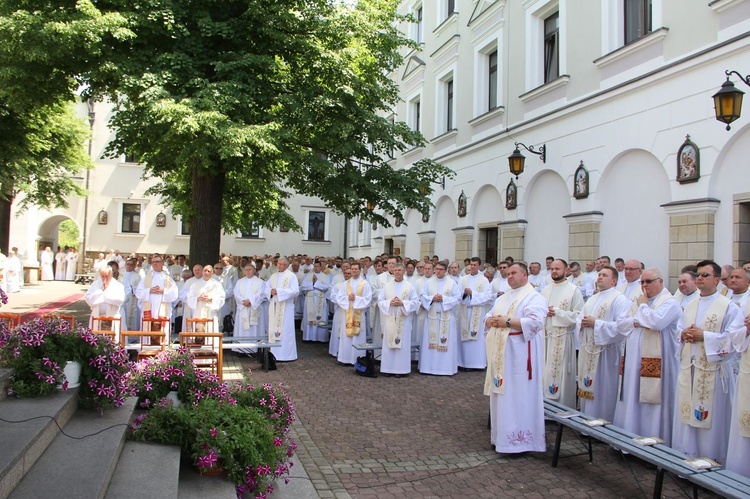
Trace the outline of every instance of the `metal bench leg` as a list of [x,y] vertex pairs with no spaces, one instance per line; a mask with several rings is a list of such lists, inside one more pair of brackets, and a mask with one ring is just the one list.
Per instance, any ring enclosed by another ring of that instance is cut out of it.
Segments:
[[693,484],[693,497],[694,499],[698,499],[698,486],[697,484]]
[[587,435],[588,446],[589,458],[590,463],[593,463],[593,456],[592,441],[591,436],[589,436]]
[[491,430],[491,411],[488,410],[487,428]]
[[559,456],[564,425],[560,423],[557,423],[557,429],[554,449],[552,463],[552,467],[555,468],[558,466]]
[[262,358],[264,359],[264,370],[265,372],[269,372],[270,368],[270,348],[263,348]]
[[660,467],[657,467],[656,478],[654,488],[653,499],[660,499],[663,486],[664,474],[664,469]]

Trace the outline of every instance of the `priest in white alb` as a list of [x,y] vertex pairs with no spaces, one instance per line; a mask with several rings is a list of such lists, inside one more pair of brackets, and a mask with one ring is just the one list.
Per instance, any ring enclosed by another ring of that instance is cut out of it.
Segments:
[[467,273],[458,281],[459,287],[462,294],[460,303],[457,309],[459,336],[458,368],[482,370],[486,367],[486,354],[484,338],[484,318],[490,306],[495,300],[496,295],[492,290],[491,284],[483,274],[479,272],[482,260],[478,257],[472,257]]
[[455,375],[458,371],[458,334],[455,316],[455,309],[460,300],[462,291],[454,281],[446,276],[447,266],[444,262],[438,262],[434,265],[436,274],[424,283],[420,299],[422,307],[426,309],[420,353],[419,372],[424,374],[443,375]]
[[[248,337],[256,338],[265,337],[268,321],[263,304],[266,300],[265,293],[266,283],[255,275],[255,267],[250,263],[246,263],[243,269],[244,277],[235,284],[233,292],[236,305],[234,331],[233,336],[237,338]],[[246,353],[254,353],[250,351]]]
[[412,317],[420,306],[420,302],[414,285],[404,278],[405,268],[402,263],[395,263],[393,267],[394,279],[386,284],[380,291],[378,305],[380,310],[384,336],[383,340],[380,372],[399,376],[408,375],[411,371],[411,354],[412,338],[411,329],[413,324]]
[[353,262],[350,267],[351,277],[341,287],[335,297],[336,304],[341,308],[344,319],[340,332],[337,359],[340,363],[354,365],[359,351],[355,349],[354,345],[365,343],[368,329],[366,309],[368,309],[372,300],[372,288],[365,278],[361,276],[361,270],[358,262]]
[[345,327],[345,323],[346,309],[338,305],[335,298],[345,284],[351,277],[351,269],[347,261],[342,266],[342,273],[339,275],[344,279],[333,285],[330,291],[333,298],[334,316],[333,314],[331,334],[329,341],[329,354],[335,358],[338,358],[341,334]]
[[669,446],[671,442],[672,424],[676,387],[675,381],[680,370],[676,354],[678,345],[676,330],[682,311],[678,303],[663,285],[663,274],[657,269],[647,269],[641,277],[640,282],[644,292],[636,298],[637,309],[628,321],[633,322],[633,329],[627,332],[620,385],[620,394],[617,401],[614,424],[638,435],[660,437]]
[[192,331],[197,332],[219,332],[219,315],[226,298],[226,294],[222,282],[214,278],[214,271],[212,265],[206,265],[203,269],[203,278],[195,281],[191,286],[187,296],[187,303],[193,312],[193,319],[210,319],[214,322],[212,327],[198,323]]
[[[151,268],[139,282],[135,294],[141,305],[141,321],[143,330],[161,330],[154,325],[154,327],[148,326],[144,323],[144,319],[171,318],[172,308],[172,304],[178,297],[178,289],[175,283],[164,269],[164,261],[162,256],[157,254],[152,257],[151,264]],[[169,341],[169,335],[166,340]]]
[[555,259],[550,265],[551,284],[544,287],[540,293],[547,303],[547,310],[544,330],[545,344],[545,367],[543,385],[544,397],[574,409],[576,405],[576,356],[575,331],[577,322],[584,305],[584,300],[580,288],[565,278],[567,263],[561,259]]
[[596,283],[598,291],[586,302],[578,322],[580,345],[578,361],[578,393],[580,400],[580,410],[585,414],[611,422],[614,416],[618,393],[619,370],[625,336],[631,324],[627,323],[632,303],[615,289],[618,274],[616,268],[604,265],[599,272]]
[[[94,281],[85,294],[85,301],[91,308],[91,316],[89,322],[89,328],[93,326],[93,317],[108,317],[121,318],[120,309],[125,299],[125,291],[122,284],[113,278],[113,272],[111,267],[105,266],[98,271],[98,278]],[[119,333],[122,329],[116,325],[106,329],[116,331],[115,341],[119,342]],[[96,327],[104,327],[101,323]]]
[[314,270],[306,275],[300,286],[300,291],[303,292],[305,297],[303,318],[302,323],[303,341],[327,342],[329,338],[329,330],[327,329],[328,313],[328,303],[326,299],[326,291],[331,287],[331,278],[323,272],[323,267],[320,261],[316,260],[314,264]]
[[737,389],[733,400],[726,465],[727,469],[750,479],[750,348],[750,306],[746,305],[741,310],[744,317],[744,328],[733,330],[730,338],[734,348],[740,355]]
[[294,316],[294,299],[299,295],[299,287],[296,275],[288,269],[289,264],[287,258],[280,258],[278,262],[278,271],[269,277],[265,290],[265,296],[269,300],[268,323],[268,336],[271,343],[280,342],[282,346],[271,350],[278,361],[295,361],[297,357]]
[[496,299],[492,308],[485,318],[486,334],[487,369],[483,393],[489,396],[491,429],[491,442],[498,453],[544,452],[546,448],[542,386],[542,371],[544,363],[544,341],[541,335],[548,309],[545,301],[528,281],[528,270],[523,263],[516,262],[509,266],[507,276],[510,290]]
[[675,406],[672,441],[672,448],[694,457],[706,457],[724,465],[727,456],[733,397],[736,386],[736,371],[738,367],[738,356],[734,350],[731,339],[741,336],[744,327],[742,310],[725,296],[721,295],[717,290],[722,270],[720,266],[712,261],[706,260],[698,263],[696,284],[701,294],[699,298],[688,305],[677,326],[677,334],[682,343],[678,352],[680,364],[677,387],[677,400]]

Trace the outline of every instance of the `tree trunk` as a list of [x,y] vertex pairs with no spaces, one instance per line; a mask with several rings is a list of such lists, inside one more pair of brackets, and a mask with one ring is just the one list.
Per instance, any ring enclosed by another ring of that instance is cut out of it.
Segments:
[[9,249],[10,237],[11,207],[13,199],[11,196],[7,201],[0,195],[0,252],[1,252],[7,255]]
[[214,175],[207,175],[199,173],[196,168],[193,173],[192,192],[192,208],[197,215],[192,216],[190,231],[190,264],[212,265],[218,261],[220,250],[223,195],[226,176],[223,171]]

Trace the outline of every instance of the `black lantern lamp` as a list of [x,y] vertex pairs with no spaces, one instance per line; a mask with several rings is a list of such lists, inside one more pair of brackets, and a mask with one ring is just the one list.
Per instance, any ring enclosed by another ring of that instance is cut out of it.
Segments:
[[543,163],[546,163],[546,147],[544,144],[540,146],[538,151],[532,146],[526,146],[525,144],[516,142],[515,144],[515,148],[512,154],[508,156],[509,166],[510,171],[518,180],[518,176],[524,171],[525,161],[525,156],[520,151],[518,146],[522,147],[531,153],[539,156]]
[[750,76],[743,77],[736,71],[730,71],[725,71],[727,79],[722,85],[719,91],[713,95],[715,114],[717,120],[727,124],[726,131],[730,130],[730,124],[739,118],[741,113],[741,109],[744,92],[736,88],[734,84],[729,80],[729,76],[733,73],[737,75],[744,83],[750,86]]

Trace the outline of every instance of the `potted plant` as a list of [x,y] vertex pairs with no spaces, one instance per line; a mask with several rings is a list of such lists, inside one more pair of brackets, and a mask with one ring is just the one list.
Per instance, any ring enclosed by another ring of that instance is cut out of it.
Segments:
[[88,328],[82,327],[73,330],[67,321],[55,318],[49,320],[37,319],[23,323],[12,330],[0,325],[0,361],[3,365],[15,369],[10,382],[9,394],[19,397],[43,396],[52,392],[60,384],[63,390],[68,389],[68,381],[62,371],[67,361],[78,361],[81,365],[81,388],[79,394],[79,405],[84,408],[94,408],[101,412],[107,407],[120,407],[132,390],[128,383],[129,371],[126,352],[106,336],[93,334]]
[[62,367],[67,360],[67,353],[55,336],[70,331],[70,324],[64,321],[45,321],[40,318],[20,324],[11,330],[4,324],[0,324],[0,363],[5,367],[14,369],[7,394],[19,397],[31,397],[48,395],[56,389],[57,385],[61,384],[63,389],[68,389]]
[[247,381],[230,385],[223,383],[217,387],[203,391],[207,395],[194,398],[193,402],[176,407],[166,399],[153,403],[149,412],[138,416],[131,426],[130,438],[180,445],[185,453],[191,457],[197,469],[202,472],[214,471],[219,465],[234,483],[238,497],[252,496],[262,498],[273,491],[273,481],[288,473],[293,463],[289,461],[297,445],[289,438],[290,425],[294,420],[293,407],[288,396],[281,386],[274,388],[270,385],[255,387]]
[[204,370],[195,369],[193,363],[194,357],[186,348],[175,349],[168,349],[160,352],[154,356],[133,364],[130,382],[133,393],[137,395],[141,408],[150,408],[172,392],[176,392],[177,397],[180,402],[193,404],[197,401],[213,395],[214,391],[227,388],[219,382],[218,376]]

